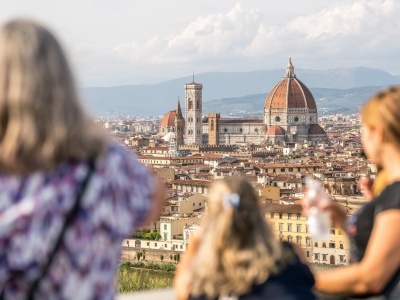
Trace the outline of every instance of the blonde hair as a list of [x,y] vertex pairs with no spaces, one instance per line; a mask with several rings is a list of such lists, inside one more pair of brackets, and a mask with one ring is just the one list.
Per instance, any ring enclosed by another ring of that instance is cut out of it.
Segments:
[[[384,142],[391,143],[400,148],[400,86],[392,86],[377,93],[365,103],[361,110],[361,114],[364,125],[372,129],[379,125],[383,126],[384,134]],[[387,171],[383,169],[378,172],[372,187],[372,192],[373,196],[377,196],[387,185]]]
[[[281,257],[281,245],[274,236],[272,230],[266,222],[258,204],[258,198],[255,191],[249,182],[242,178],[234,177],[214,182],[209,193],[208,206],[208,214],[204,219],[204,230],[199,248],[194,258],[189,272],[192,281],[191,294],[195,296],[203,295],[210,299],[223,295],[235,294],[242,295],[249,291],[254,284],[260,284],[267,280],[270,275],[278,271],[278,262]],[[224,206],[223,197],[236,192],[240,198],[240,203],[238,207],[230,206]]]
[[44,27],[30,20],[14,20],[5,24],[0,31],[0,169],[14,173],[24,173],[42,169],[52,169],[62,162],[70,160],[79,160],[100,155],[105,148],[106,139],[104,134],[94,124],[86,114],[79,103],[76,86],[66,58],[60,45],[52,34]]

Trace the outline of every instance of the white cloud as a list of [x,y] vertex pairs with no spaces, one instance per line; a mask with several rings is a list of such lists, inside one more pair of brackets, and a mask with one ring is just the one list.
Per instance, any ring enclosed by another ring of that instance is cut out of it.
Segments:
[[400,68],[400,62],[392,61],[400,50],[400,34],[397,30],[400,26],[400,5],[394,0],[356,0],[337,3],[332,3],[330,7],[317,12],[296,17],[281,26],[270,26],[266,16],[259,10],[245,8],[238,2],[227,12],[197,17],[179,32],[168,36],[157,35],[142,43],[136,41],[121,43],[111,48],[106,49],[99,47],[97,54],[94,48],[81,47],[76,51],[78,57],[84,57],[89,60],[107,60],[115,71],[118,65],[125,70],[129,69],[142,70],[149,76],[156,71],[159,76],[182,74],[195,67],[197,71],[259,69],[274,67],[285,67],[287,56],[293,56],[295,65],[301,61],[302,68],[320,68],[325,69],[337,66],[348,66],[363,65],[391,70]]

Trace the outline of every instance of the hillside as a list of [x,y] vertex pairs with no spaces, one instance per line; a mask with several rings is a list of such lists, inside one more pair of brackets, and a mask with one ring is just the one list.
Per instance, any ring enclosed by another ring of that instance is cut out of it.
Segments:
[[[155,84],[107,87],[91,87],[82,89],[84,103],[91,113],[97,115],[108,115],[111,111],[126,114],[136,115],[153,114],[162,114],[176,107],[178,96],[182,101],[184,97],[184,84],[192,81],[192,77],[188,76]],[[307,85],[314,94],[320,108],[325,107],[329,110],[355,107],[370,96],[371,91],[376,91],[377,87],[400,83],[400,77],[392,75],[382,70],[360,67],[355,68],[324,70],[295,70],[297,77]],[[218,103],[231,106],[233,110],[260,111],[263,107],[265,98],[272,87],[282,78],[284,73],[283,69],[279,69],[248,72],[212,72],[195,75],[195,81],[203,84],[203,92],[204,112],[213,111],[222,111]]]

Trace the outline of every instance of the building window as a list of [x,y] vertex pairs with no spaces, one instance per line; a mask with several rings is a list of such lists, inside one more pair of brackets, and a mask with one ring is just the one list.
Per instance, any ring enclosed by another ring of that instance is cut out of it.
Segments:
[[290,220],[292,216],[292,214],[290,213],[288,213],[288,220]]
[[298,122],[299,120],[298,116],[297,118],[296,116],[294,119],[295,122]]
[[288,224],[288,232],[292,232],[292,224]]
[[315,260],[319,260],[319,254],[318,253],[314,253],[314,256]]
[[311,240],[308,236],[306,239],[306,247],[310,247],[311,245]]
[[325,261],[327,260],[327,254],[322,254],[322,260]]
[[282,233],[283,229],[283,223],[279,223],[279,231],[281,231]]
[[301,246],[301,238],[302,237],[298,236],[296,238],[296,243]]
[[199,101],[196,101],[196,108],[199,109],[200,108]]
[[191,99],[189,97],[189,101],[188,104],[189,102],[188,109],[192,109],[193,107],[193,103]]
[[334,242],[330,242],[329,244],[329,248],[335,248],[335,243]]
[[167,240],[167,233],[164,233],[164,240]]
[[326,242],[323,242],[322,245],[323,248],[326,248]]
[[270,217],[273,218],[274,218],[274,213],[272,213],[274,212],[270,213]]
[[276,122],[280,122],[281,120],[282,119],[278,116],[276,116],[275,119]]
[[224,128],[224,129],[225,134],[228,130],[227,128]]
[[288,242],[292,242],[292,236],[288,236],[287,240],[288,238]]
[[340,243],[340,249],[344,249],[343,243]]
[[301,232],[301,225],[297,224],[299,225],[296,225],[296,232]]
[[318,247],[318,242],[314,242],[314,247]]
[[279,214],[279,219],[282,219],[282,215],[284,214],[280,213]]
[[310,256],[310,251],[306,251],[307,258],[311,257]]
[[293,168],[289,168],[289,172],[293,172]]
[[157,243],[155,243],[154,246],[157,247]]
[[281,168],[281,172],[285,172],[285,168]]
[[340,263],[344,263],[344,255],[339,255]]
[[164,224],[164,230],[167,230],[167,224]]
[[308,233],[308,225],[306,225],[306,231],[304,232]]
[[329,233],[334,235],[335,234],[335,230],[333,229],[332,229],[329,231],[331,232]]
[[297,213],[297,220],[300,220],[301,218],[301,214],[299,213]]

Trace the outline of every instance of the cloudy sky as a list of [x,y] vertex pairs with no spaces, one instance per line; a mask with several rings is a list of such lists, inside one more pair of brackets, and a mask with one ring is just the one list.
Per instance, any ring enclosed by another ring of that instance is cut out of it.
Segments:
[[105,86],[148,83],[190,75],[193,70],[197,73],[212,71],[247,71],[285,67],[289,56],[293,58],[294,67],[305,69],[324,69],[361,66],[383,69],[394,75],[400,74],[400,5],[397,0],[309,0],[305,1],[291,0],[268,1],[254,0],[205,0],[199,1],[177,0],[31,0],[5,1],[1,2],[0,19],[2,23],[13,17],[26,16],[38,19],[52,28],[61,39],[68,53],[82,86]]

